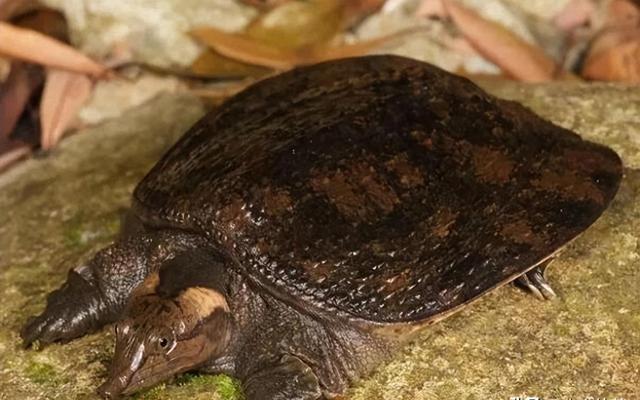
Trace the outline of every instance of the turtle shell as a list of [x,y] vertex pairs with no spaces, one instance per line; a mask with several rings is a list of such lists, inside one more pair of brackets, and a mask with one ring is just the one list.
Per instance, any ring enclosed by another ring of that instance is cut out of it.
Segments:
[[300,304],[365,322],[392,323],[428,320],[467,302],[533,268],[583,231],[601,215],[616,193],[622,173],[621,159],[610,149],[581,139],[578,135],[547,122],[520,105],[492,97],[471,82],[425,63],[394,56],[372,56],[333,61],[293,70],[252,85],[203,118],[185,134],[140,183],[134,193],[134,208],[145,223],[157,227],[176,227],[200,233],[231,258],[238,269],[265,290]]

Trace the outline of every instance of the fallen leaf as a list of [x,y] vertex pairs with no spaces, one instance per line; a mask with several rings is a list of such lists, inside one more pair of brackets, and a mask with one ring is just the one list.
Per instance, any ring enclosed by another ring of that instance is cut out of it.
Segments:
[[0,171],[4,170],[17,161],[25,157],[31,153],[31,149],[29,145],[15,141],[16,142],[10,142],[3,147],[7,147],[0,151]]
[[46,150],[52,148],[58,142],[62,135],[74,118],[82,105],[90,96],[92,89],[92,82],[86,75],[75,72],[52,68],[47,70],[46,81],[42,97],[40,112],[41,124],[41,147]]
[[631,83],[640,83],[640,34],[634,39],[619,43],[588,57],[582,70],[582,74],[585,78],[597,80],[612,81],[621,81]]
[[342,21],[342,29],[349,29],[360,22],[368,16],[377,12],[384,6],[386,0],[352,0],[344,2],[344,9]]
[[263,76],[269,73],[269,69],[258,66],[240,62],[234,60],[223,56],[211,50],[207,49],[193,62],[190,69],[192,73],[200,77],[219,78],[225,79],[245,77],[249,76],[254,77]]
[[65,43],[68,43],[68,27],[65,16],[60,12],[55,10],[45,8],[41,8],[21,15],[11,20],[11,25],[20,28],[35,31]]
[[324,46],[313,48],[304,48],[296,50],[288,50],[278,49],[251,39],[241,34],[227,33],[211,27],[196,29],[190,32],[195,38],[222,55],[245,63],[263,66],[279,70],[284,70],[292,68],[298,65],[303,65],[315,63],[332,59],[364,55],[374,49],[402,36],[420,31],[421,28],[411,28],[378,38],[340,46]]
[[607,26],[619,28],[623,26],[637,26],[640,22],[640,5],[628,0],[612,0],[607,4],[605,25]]
[[39,114],[40,106],[40,97],[38,93],[35,93],[30,99],[11,134],[9,139],[13,141],[19,141],[34,147],[39,146],[40,142],[40,118]]
[[4,58],[0,56],[0,82],[4,82],[8,77],[11,69],[11,62],[6,58]]
[[259,43],[281,50],[293,51],[325,44],[332,40],[341,29],[346,15],[346,4],[352,3],[339,0],[312,0],[303,2],[299,1],[288,2],[265,13],[256,18],[244,31],[244,36]]
[[315,63],[335,59],[360,56],[367,54],[374,50],[402,37],[406,35],[422,31],[422,27],[414,27],[395,32],[391,34],[376,38],[361,41],[351,44],[318,48],[309,52],[306,56],[305,64]]
[[422,18],[432,18],[436,17],[442,19],[444,19],[447,15],[447,13],[442,0],[422,0],[416,10],[415,13],[416,16]]
[[604,23],[600,23],[602,27],[596,37],[592,40],[583,64],[581,75],[588,79],[611,81],[620,81],[634,83],[640,82],[640,7],[627,0],[611,0],[606,6]]
[[0,53],[10,57],[40,64],[48,66],[82,73],[97,77],[105,75],[107,71],[105,67],[91,59],[74,48],[61,42],[36,31],[13,26],[4,22],[0,22]]
[[36,0],[0,0],[0,21],[8,20],[17,15],[22,14],[29,11],[34,9],[40,6]]
[[242,2],[255,7],[259,8],[263,10],[267,10],[285,3],[292,1],[293,0],[241,0]]
[[565,5],[565,6],[553,19],[554,24],[560,29],[566,31],[571,31],[579,27],[587,24],[591,19],[596,10],[596,6],[592,0],[572,0]]
[[[262,66],[278,70],[284,70],[300,65],[338,57],[342,55],[359,55],[367,46],[363,44],[333,47],[329,45],[345,27],[383,6],[384,0],[355,0],[347,2],[340,0],[311,0],[303,2],[299,1],[285,2],[256,18],[243,33],[227,33],[218,29],[205,27],[193,30],[191,34],[197,39],[221,55],[243,63]],[[191,69],[202,72],[205,68],[210,75],[213,70],[224,69],[215,62],[211,54],[203,53]]]
[[460,5],[452,0],[442,0],[447,12],[461,32],[478,51],[483,56],[500,67],[509,75],[519,80],[530,82],[547,81],[553,79],[557,68],[556,63],[539,48],[524,41],[499,24],[484,19],[474,11]]
[[6,81],[0,85],[0,140],[8,138],[16,125],[34,91],[40,87],[44,80],[44,74],[41,67],[20,62],[14,62],[9,75]]
[[640,27],[623,27],[621,28],[614,28],[604,29],[594,38],[593,38],[588,50],[587,59],[594,57],[601,53],[619,45],[634,40],[640,36]]
[[240,34],[228,33],[212,27],[193,29],[190,34],[199,41],[221,54],[227,57],[247,63],[252,64],[259,65],[275,69],[284,70],[291,68],[298,62],[296,55],[289,51],[280,50],[264,44],[259,43]]
[[298,1],[285,4],[259,17],[246,28],[245,35],[278,48],[295,49],[318,46],[329,42],[342,32],[350,28],[381,8],[385,0],[312,0],[302,2]]

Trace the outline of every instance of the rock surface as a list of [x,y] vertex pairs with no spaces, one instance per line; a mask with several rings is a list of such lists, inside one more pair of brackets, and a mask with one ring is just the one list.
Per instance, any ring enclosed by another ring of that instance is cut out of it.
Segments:
[[[354,400],[375,399],[508,399],[513,396],[537,396],[547,399],[619,398],[634,399],[640,395],[637,383],[640,378],[640,177],[640,90],[620,86],[569,84],[529,86],[491,83],[486,85],[497,94],[524,102],[542,115],[591,139],[609,145],[621,154],[626,164],[625,175],[619,194],[603,217],[554,261],[548,275],[560,297],[552,302],[541,302],[510,286],[495,291],[451,318],[425,331],[417,341],[371,377],[354,387],[346,397]],[[22,350],[17,332],[27,316],[41,311],[46,293],[64,281],[66,271],[109,242],[117,232],[120,216],[127,206],[132,188],[163,152],[204,111],[195,99],[173,95],[160,97],[114,121],[84,131],[68,139],[52,153],[24,163],[0,177],[0,215],[5,216],[0,228],[0,360],[0,399],[93,399],[95,388],[104,377],[114,341],[109,329],[65,345],[52,345],[39,352]],[[212,399],[239,399],[236,385],[228,378],[191,375],[138,396],[147,399]]]

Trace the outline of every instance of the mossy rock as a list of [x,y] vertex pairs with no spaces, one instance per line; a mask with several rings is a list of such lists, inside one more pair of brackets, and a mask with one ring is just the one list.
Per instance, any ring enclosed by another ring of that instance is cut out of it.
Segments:
[[[578,84],[574,83],[530,86],[492,83],[490,89],[500,95],[522,101],[546,117],[591,139],[611,146],[621,154],[627,167],[620,191],[609,210],[587,232],[571,244],[552,265],[548,275],[560,298],[544,303],[510,286],[501,288],[447,320],[426,330],[416,341],[368,379],[357,384],[346,396],[352,400],[379,399],[509,398],[513,396],[537,396],[547,399],[598,397],[633,399],[638,393],[637,382],[640,376],[640,245],[640,91],[623,86]],[[0,228],[0,291],[4,297],[0,312],[0,399],[95,399],[94,389],[104,380],[114,341],[110,329],[64,345],[54,344],[40,351],[22,350],[17,332],[28,316],[42,310],[46,294],[64,281],[67,271],[114,238],[133,187],[173,141],[204,112],[198,101],[187,96],[162,96],[112,122],[79,132],[49,154],[43,154],[0,176],[0,214],[6,217]],[[238,384],[227,377],[190,374],[136,396],[141,399],[240,399]]]

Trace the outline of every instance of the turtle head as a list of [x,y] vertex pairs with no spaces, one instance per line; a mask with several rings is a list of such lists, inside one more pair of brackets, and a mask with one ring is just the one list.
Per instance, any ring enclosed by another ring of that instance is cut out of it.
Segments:
[[224,295],[215,289],[195,286],[186,288],[168,297],[157,293],[154,289],[158,277],[152,275],[134,293],[127,309],[125,318],[115,326],[116,340],[115,352],[108,379],[97,391],[105,398],[116,398],[122,395],[128,395],[172,378],[177,375],[196,368],[223,353],[229,341],[231,328],[229,309]]

